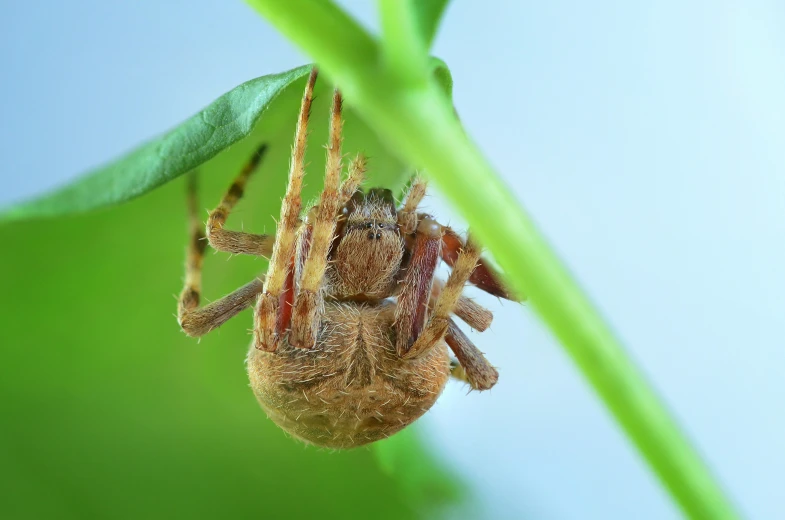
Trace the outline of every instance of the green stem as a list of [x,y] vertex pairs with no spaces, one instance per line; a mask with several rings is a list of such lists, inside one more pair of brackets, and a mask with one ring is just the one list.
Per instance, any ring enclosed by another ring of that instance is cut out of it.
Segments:
[[423,86],[427,81],[427,52],[414,16],[410,0],[378,0],[381,22],[384,54],[390,74],[398,79],[404,88],[415,88]]
[[[705,465],[645,379],[628,357],[620,343],[504,184],[477,148],[466,136],[456,119],[450,103],[432,80],[419,88],[406,88],[389,76],[379,64],[380,51],[367,33],[332,3],[316,0],[247,0],[250,4],[314,58],[328,75],[343,88],[347,98],[369,124],[411,163],[424,168],[465,217],[480,240],[493,253],[514,290],[527,295],[535,309],[554,332],[670,492],[689,516],[698,519],[736,518],[737,514]],[[356,49],[357,41],[364,47],[361,54]]]

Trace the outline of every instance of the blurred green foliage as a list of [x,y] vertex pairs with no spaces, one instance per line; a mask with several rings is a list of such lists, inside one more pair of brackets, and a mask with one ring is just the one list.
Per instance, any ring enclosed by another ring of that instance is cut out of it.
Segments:
[[[87,214],[0,225],[0,320],[0,407],[0,508],[3,518],[406,518],[422,516],[434,506],[457,500],[458,488],[415,438],[415,431],[382,443],[383,469],[369,447],[347,452],[330,452],[302,445],[283,434],[262,412],[248,386],[243,362],[250,342],[251,312],[247,311],[198,342],[181,333],[175,320],[176,296],[181,288],[185,247],[187,240],[183,181],[178,180],[124,205]],[[250,136],[200,167],[202,208],[212,208],[258,143],[269,142],[271,152],[251,182],[247,195],[229,219],[230,228],[272,232],[285,185],[289,150],[303,81],[298,81],[283,92]],[[378,139],[349,109],[346,116],[345,152],[363,151],[370,156],[370,183],[400,188],[408,176],[401,164],[390,157]],[[236,288],[267,267],[263,260],[209,253],[204,274],[205,299],[211,300]],[[313,109],[306,200],[320,189],[327,127],[328,85],[322,80]]]

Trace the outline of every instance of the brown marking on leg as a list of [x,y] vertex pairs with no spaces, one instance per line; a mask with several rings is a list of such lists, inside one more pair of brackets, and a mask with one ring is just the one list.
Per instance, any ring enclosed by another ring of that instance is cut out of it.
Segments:
[[204,256],[207,244],[202,226],[197,216],[198,196],[198,181],[196,172],[190,172],[187,178],[187,205],[189,233],[190,237],[186,255],[184,288],[180,296],[178,304],[178,320],[181,320],[184,314],[198,307],[200,299],[202,275],[201,274]]
[[234,181],[223,197],[217,208],[210,213],[206,227],[206,234],[210,244],[215,250],[232,253],[269,257],[272,250],[272,240],[270,236],[227,230],[223,227],[231,211],[243,195],[249,177],[258,165],[268,146],[264,143],[257,150]]
[[190,173],[188,180],[188,196],[187,201],[189,217],[189,227],[191,236],[186,256],[186,267],[185,286],[180,296],[178,307],[178,323],[187,335],[194,337],[203,335],[218,327],[244,309],[250,307],[255,297],[261,292],[263,284],[260,280],[255,280],[218,300],[199,309],[201,286],[201,273],[204,255],[207,245],[203,228],[197,216],[197,181],[195,173]]

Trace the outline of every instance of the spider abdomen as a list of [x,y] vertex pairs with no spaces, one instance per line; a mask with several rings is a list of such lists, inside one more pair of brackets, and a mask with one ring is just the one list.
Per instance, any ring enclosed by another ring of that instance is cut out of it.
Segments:
[[271,419],[292,435],[312,444],[333,448],[349,448],[373,442],[392,435],[417,419],[432,406],[442,391],[449,376],[449,358],[446,345],[442,342],[423,356],[405,361],[395,351],[394,315],[396,302],[385,300],[378,303],[326,302],[316,345],[311,349],[300,349],[283,342],[275,352],[264,352],[251,348],[248,359],[249,378],[256,397]]

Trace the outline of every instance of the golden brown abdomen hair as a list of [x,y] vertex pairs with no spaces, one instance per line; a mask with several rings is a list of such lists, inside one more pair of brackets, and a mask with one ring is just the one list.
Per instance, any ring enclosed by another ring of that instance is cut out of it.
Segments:
[[306,442],[329,448],[349,448],[363,445],[390,436],[416,420],[432,406],[442,391],[449,376],[449,358],[446,344],[442,342],[420,357],[412,360],[402,360],[395,351],[395,334],[393,326],[395,302],[384,300],[377,303],[327,302],[316,345],[310,350],[296,348],[283,341],[276,352],[264,352],[251,347],[247,362],[251,386],[262,407],[273,421],[290,434]]

